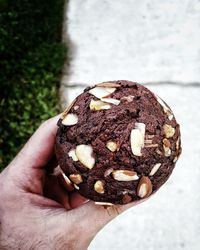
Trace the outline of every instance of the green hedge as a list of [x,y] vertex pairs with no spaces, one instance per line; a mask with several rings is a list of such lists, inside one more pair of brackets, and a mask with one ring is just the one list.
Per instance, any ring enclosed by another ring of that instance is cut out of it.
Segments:
[[0,170],[7,165],[42,121],[45,120],[59,112],[58,97],[58,90],[62,67],[66,56],[66,49],[60,41],[63,16],[64,0],[50,0],[46,1],[28,0],[0,0]]

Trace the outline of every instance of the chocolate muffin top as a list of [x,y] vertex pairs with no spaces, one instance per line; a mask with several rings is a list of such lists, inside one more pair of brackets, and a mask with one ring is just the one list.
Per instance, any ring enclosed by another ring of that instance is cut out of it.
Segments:
[[112,81],[98,84],[94,86],[85,89],[64,112],[61,118],[58,122],[58,129],[55,148],[58,162],[65,178],[85,197],[103,204],[124,204],[147,197],[159,189],[162,184],[168,179],[181,152],[180,139],[180,129],[170,108],[165,102],[142,85],[128,81]]

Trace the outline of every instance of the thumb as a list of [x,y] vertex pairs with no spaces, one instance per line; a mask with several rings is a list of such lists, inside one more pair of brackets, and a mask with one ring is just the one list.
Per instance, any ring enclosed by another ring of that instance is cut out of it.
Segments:
[[93,202],[91,201],[77,208],[70,211],[68,211],[68,213],[72,213],[72,216],[75,217],[76,222],[82,230],[80,230],[84,232],[84,235],[88,237],[88,244],[89,244],[96,234],[108,223],[120,214],[130,208],[144,201],[145,199],[142,200],[133,202],[126,205],[122,205],[104,206],[97,205]]

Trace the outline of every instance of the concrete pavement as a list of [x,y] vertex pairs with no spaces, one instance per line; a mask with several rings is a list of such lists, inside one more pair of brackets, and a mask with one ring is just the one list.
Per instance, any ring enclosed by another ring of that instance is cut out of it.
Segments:
[[117,1],[105,0],[100,1],[96,0],[70,0],[66,15],[67,21],[63,36],[63,38],[71,41],[71,54],[70,67],[67,66],[63,73],[61,92],[61,99],[64,106],[73,100],[83,89],[87,85],[107,80],[124,79],[141,82],[162,97],[171,107],[178,121],[181,125],[183,153],[170,179],[160,190],[156,195],[146,202],[135,207],[120,216],[104,228],[93,241],[90,246],[89,250],[108,250],[112,249],[119,250],[123,249],[130,250],[134,249],[141,250],[166,250],[170,249],[181,250],[200,250],[200,139],[200,82],[200,2],[196,0],[169,1],[149,0],[138,1],[134,0]]

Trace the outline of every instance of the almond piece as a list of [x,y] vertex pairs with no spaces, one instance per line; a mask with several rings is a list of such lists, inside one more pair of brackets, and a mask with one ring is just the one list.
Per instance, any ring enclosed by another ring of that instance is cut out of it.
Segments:
[[59,176],[60,175],[62,170],[61,169],[59,165],[55,168],[54,169],[52,175],[57,176]]
[[78,161],[78,159],[75,152],[75,149],[71,149],[68,154],[73,160],[74,161]]
[[61,181],[61,182],[65,182],[63,183],[65,184],[68,191],[70,191],[74,190],[73,184],[72,183],[68,177],[63,173],[62,172],[62,177],[63,177]]
[[170,148],[165,146],[166,145],[163,145],[164,153],[165,156],[168,157],[171,155],[171,149]]
[[78,116],[76,114],[68,113],[62,121],[62,124],[68,126],[74,125],[77,124],[78,120]]
[[[67,189],[70,191],[74,190],[74,188],[70,179],[65,175],[63,171],[60,167],[59,165],[57,168],[58,170],[55,171],[58,173],[56,173],[58,177],[62,178],[61,179],[62,184],[65,185],[66,185]],[[58,172],[59,170],[59,174]],[[59,176],[60,174],[61,176]]]
[[149,144],[144,146],[147,148],[151,148],[158,147],[158,144]]
[[69,103],[69,105],[63,112],[61,116],[61,119],[64,119],[68,113],[69,111],[72,107],[76,101],[76,99],[74,99],[71,103],[70,105]]
[[174,117],[173,114],[172,115],[169,111],[167,114],[168,114],[168,119],[171,121],[173,118]]
[[171,155],[171,149],[170,148],[171,144],[169,140],[165,138],[164,140],[163,138],[163,144],[164,154],[167,158],[168,157]]
[[96,84],[96,86],[101,87],[117,87],[115,88],[120,87],[121,87],[121,85],[113,82],[101,82],[103,83]]
[[137,156],[141,156],[142,154],[141,155],[141,150],[143,146],[143,137],[139,129],[132,129],[131,132],[130,141],[131,139],[131,149],[133,154]]
[[120,104],[120,100],[119,100],[112,98],[101,98],[101,101],[108,103],[114,104],[115,105],[119,105]]
[[173,115],[171,110],[170,109],[159,96],[156,95],[156,98],[159,103],[163,108],[164,112],[168,115],[168,119],[171,120],[173,119]]
[[145,142],[143,143],[148,144],[152,144],[152,140],[148,139],[143,141]]
[[152,192],[152,186],[151,182],[149,178],[145,176],[142,176],[139,182],[137,189],[137,195],[142,198],[145,198],[149,196]]
[[95,87],[91,89],[90,88],[89,93],[100,99],[104,97],[107,97],[108,96],[116,90],[116,88],[102,87]]
[[75,183],[74,186],[74,188],[78,190],[80,189],[79,186],[78,187]]
[[[140,132],[142,133],[143,139],[145,137],[145,133],[146,125],[143,123],[135,123],[135,128],[140,130]],[[143,144],[143,146],[144,146],[144,145]]]
[[141,155],[141,150],[144,146],[145,129],[145,124],[143,123],[136,123],[135,126],[136,128],[131,130],[131,137],[130,135],[131,147],[132,153],[137,156],[141,156],[142,154]]
[[92,145],[88,145],[82,144],[77,146],[75,152],[78,159],[84,166],[90,169],[92,169],[93,168],[95,164],[95,160],[92,155],[93,151],[92,147],[90,146]]
[[177,155],[173,160],[173,163],[176,163],[178,159]]
[[168,139],[164,138],[163,140],[163,144],[167,147],[169,148],[171,145],[170,141]]
[[71,180],[67,177],[61,168],[59,167],[60,168],[60,172],[62,175],[67,185],[71,186],[72,184]]
[[134,100],[134,96],[130,95],[129,96],[125,96],[120,99],[122,100],[126,100],[124,101],[132,102]]
[[159,155],[163,155],[161,151],[158,149],[156,149],[156,153]]
[[180,146],[180,138],[179,136],[176,142],[176,149],[178,150]]
[[112,173],[113,178],[118,181],[132,181],[137,180],[140,178],[137,175],[137,173],[133,171],[127,170],[114,170]]
[[149,139],[153,139],[155,135],[149,135],[151,134],[148,135],[147,133],[146,137]]
[[103,194],[104,192],[104,183],[101,181],[99,180],[95,182],[94,186],[94,190],[98,193]]
[[168,138],[173,137],[173,136],[175,133],[175,128],[174,128],[170,125],[166,124],[165,123],[163,127],[166,138]]
[[100,100],[94,101],[96,100],[91,99],[90,106],[89,105],[91,111],[92,110],[98,110],[96,111],[101,110],[107,110],[111,108],[112,107],[108,104]]
[[74,110],[78,110],[79,108],[79,106],[77,105],[73,107]]
[[109,141],[106,143],[106,147],[112,152],[115,152],[118,148],[118,146],[115,142],[111,141]]
[[69,179],[70,177],[70,180],[76,184],[79,184],[83,182],[82,176],[79,174],[70,174]]
[[110,175],[113,171],[113,168],[108,168],[104,173],[104,177],[106,177]]
[[72,184],[69,178],[63,173],[62,174],[62,175],[67,185],[71,185]]
[[109,206],[113,206],[114,204],[107,202],[95,202],[96,205]]
[[149,175],[152,176],[157,172],[161,165],[161,163],[156,163],[158,164],[155,164],[151,170],[151,171]]

